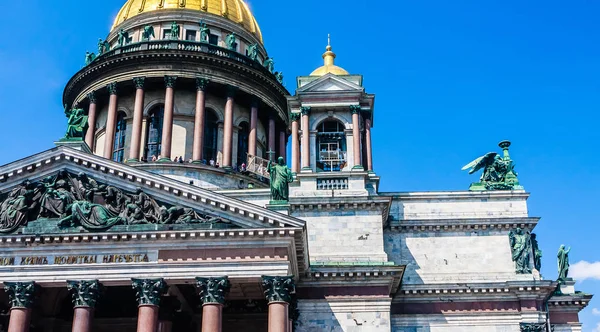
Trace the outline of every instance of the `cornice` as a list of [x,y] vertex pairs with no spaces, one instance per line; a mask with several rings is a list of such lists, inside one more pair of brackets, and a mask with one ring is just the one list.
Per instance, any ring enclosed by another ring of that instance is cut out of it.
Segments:
[[393,220],[389,222],[391,231],[408,232],[447,232],[483,230],[496,231],[506,231],[519,227],[523,229],[532,230],[536,226],[540,219],[539,217],[513,217],[509,218],[461,218],[439,219]]
[[529,199],[530,193],[520,190],[515,190],[513,191],[443,191],[421,192],[380,192],[379,196],[389,197],[403,201],[416,200],[431,200],[438,199],[446,201],[459,200],[484,199],[493,200],[520,199]]

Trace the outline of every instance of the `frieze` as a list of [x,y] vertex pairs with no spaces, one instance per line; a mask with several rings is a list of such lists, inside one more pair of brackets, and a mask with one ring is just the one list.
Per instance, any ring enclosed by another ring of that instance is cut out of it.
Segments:
[[157,261],[157,256],[146,253],[135,253],[133,254],[99,254],[67,255],[51,255],[29,256],[0,257],[0,266],[24,266],[47,265],[75,265],[98,264],[140,263],[144,263],[153,261]]

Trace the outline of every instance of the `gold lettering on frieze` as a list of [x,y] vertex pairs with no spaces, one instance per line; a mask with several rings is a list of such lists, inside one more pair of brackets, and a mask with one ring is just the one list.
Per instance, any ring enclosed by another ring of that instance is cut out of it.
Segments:
[[102,263],[130,263],[149,262],[149,259],[147,254],[112,254],[110,255],[103,255]]
[[97,263],[97,256],[95,255],[78,255],[76,256],[55,256],[54,260],[54,264],[59,265],[65,265],[86,264],[93,264]]
[[19,265],[48,265],[48,260],[46,256],[24,256],[26,257],[21,257],[21,260]]
[[142,263],[149,262],[148,254],[101,254],[97,255],[69,255],[47,256],[30,256],[8,257],[0,257],[0,266],[21,266],[44,265],[75,265],[98,264],[113,264],[136,263]]
[[10,266],[15,265],[15,257],[0,257],[0,266]]

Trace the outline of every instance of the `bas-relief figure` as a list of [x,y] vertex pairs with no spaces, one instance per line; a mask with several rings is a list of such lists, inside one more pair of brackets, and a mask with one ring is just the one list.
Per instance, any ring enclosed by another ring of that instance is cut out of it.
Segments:
[[498,144],[503,150],[504,157],[495,152],[490,152],[474,160],[462,168],[462,170],[470,169],[468,174],[472,174],[482,169],[483,171],[479,183],[472,184],[470,190],[505,190],[522,189],[517,180],[517,174],[514,169],[514,164],[509,155],[508,149],[511,144],[509,141],[503,141]]
[[528,232],[524,232],[520,227],[515,230],[511,230],[509,234],[510,245],[512,254],[512,259],[516,265],[516,273],[521,274],[526,274],[531,273],[530,255],[531,251],[531,244],[530,235]]
[[557,256],[558,270],[558,279],[559,281],[563,281],[567,280],[568,276],[569,266],[570,266],[569,261],[569,256],[568,256],[571,249],[572,248],[566,248],[565,245],[561,245],[558,252]]
[[221,224],[227,222],[218,217],[202,214],[190,208],[160,204],[139,188],[132,195],[113,186],[101,184],[83,173],[74,175],[64,171],[58,171],[55,175],[49,176],[37,182],[26,180],[6,194],[0,205],[0,233],[11,233],[24,226],[30,221],[50,219],[58,220],[59,227],[66,228],[81,227],[87,230],[106,230],[116,225],[128,225],[151,224],[159,225],[170,224]]
[[268,171],[270,175],[271,201],[277,202],[278,201],[289,201],[289,183],[293,182],[293,176],[291,170],[287,166],[284,161],[283,157],[279,157],[277,163],[269,161],[268,166]]

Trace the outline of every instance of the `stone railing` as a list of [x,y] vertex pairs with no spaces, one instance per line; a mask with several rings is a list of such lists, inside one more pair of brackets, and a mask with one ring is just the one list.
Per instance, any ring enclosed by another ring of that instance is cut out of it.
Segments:
[[325,178],[321,179],[317,179],[317,190],[344,190],[348,189],[348,178]]

